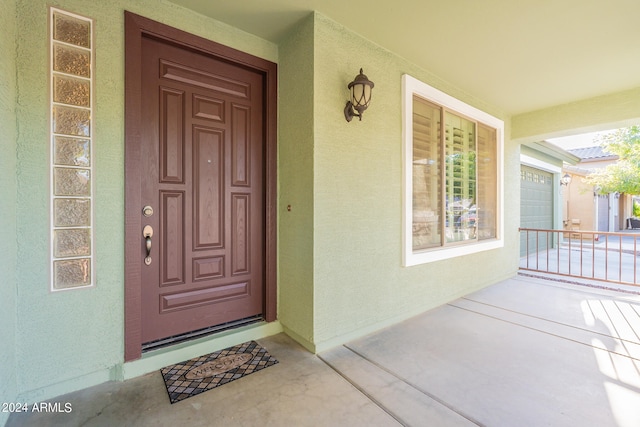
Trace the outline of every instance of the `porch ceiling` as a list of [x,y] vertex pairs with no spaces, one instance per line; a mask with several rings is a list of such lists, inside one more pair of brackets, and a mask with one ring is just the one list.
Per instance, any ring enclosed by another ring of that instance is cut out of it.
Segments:
[[640,57],[638,53],[640,2],[636,0],[519,0],[452,0],[448,1],[422,0],[241,0],[171,0],[175,3],[276,43],[297,22],[314,9],[383,47],[434,73],[467,92],[502,109],[506,114],[517,114],[634,88],[640,87]]

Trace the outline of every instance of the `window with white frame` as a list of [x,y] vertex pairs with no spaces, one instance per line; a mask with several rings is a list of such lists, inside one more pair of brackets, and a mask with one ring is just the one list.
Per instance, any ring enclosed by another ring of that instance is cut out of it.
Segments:
[[406,74],[403,78],[403,171],[404,175],[403,232],[403,259],[405,267],[502,247],[502,159],[504,125],[503,121],[450,96]]

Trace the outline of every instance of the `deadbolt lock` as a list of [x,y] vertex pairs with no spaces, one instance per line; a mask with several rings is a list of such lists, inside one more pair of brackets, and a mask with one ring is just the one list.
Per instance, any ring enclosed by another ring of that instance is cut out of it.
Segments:
[[149,217],[153,215],[154,212],[152,207],[149,205],[148,205],[143,208],[143,214],[145,217]]

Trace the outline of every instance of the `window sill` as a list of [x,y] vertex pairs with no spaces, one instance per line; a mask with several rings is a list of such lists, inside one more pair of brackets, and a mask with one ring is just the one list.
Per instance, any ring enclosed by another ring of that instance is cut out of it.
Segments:
[[403,266],[406,267],[435,262],[467,255],[500,248],[504,247],[504,243],[503,239],[493,239],[473,244],[469,244],[446,248],[438,249],[432,249],[413,252],[407,251],[403,261]]

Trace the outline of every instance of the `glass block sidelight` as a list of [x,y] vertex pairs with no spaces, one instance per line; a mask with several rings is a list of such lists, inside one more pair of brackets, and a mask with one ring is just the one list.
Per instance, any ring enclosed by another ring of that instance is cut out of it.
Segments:
[[60,136],[54,136],[53,143],[53,161],[54,165],[65,165],[72,166],[87,167],[91,165],[90,160],[91,156],[90,149],[90,140],[86,139],[73,138]]
[[86,199],[72,198],[54,198],[53,203],[53,223],[54,227],[69,227],[82,226],[91,227],[91,200],[87,198]]
[[91,190],[90,171],[87,169],[64,168],[54,167],[54,196],[91,196]]
[[62,42],[79,46],[86,48],[91,48],[91,21],[84,18],[77,18],[71,15],[61,11],[59,12],[53,11],[53,39]]
[[90,136],[90,130],[91,122],[90,111],[85,109],[64,107],[60,105],[54,105],[52,113],[53,132],[57,134],[74,135],[86,137]]
[[93,271],[94,254],[93,243],[93,170],[92,151],[93,137],[92,133],[93,121],[93,20],[51,7],[49,16],[50,22],[49,42],[51,62],[49,73],[50,82],[51,158],[50,168],[51,172],[51,291],[57,291],[94,286]]
[[91,258],[80,258],[82,259],[61,260],[53,262],[53,273],[54,289],[58,290],[90,286],[92,281],[91,268]]
[[89,78],[91,77],[91,52],[62,45],[54,45],[52,54],[53,60],[53,71],[66,74]]
[[80,79],[63,76],[54,76],[53,87],[54,85],[54,97],[53,102],[89,108],[90,106],[90,82]]
[[75,229],[59,229],[54,231],[54,257],[58,258],[84,256],[88,256],[91,255],[91,234],[89,228],[79,228]]

